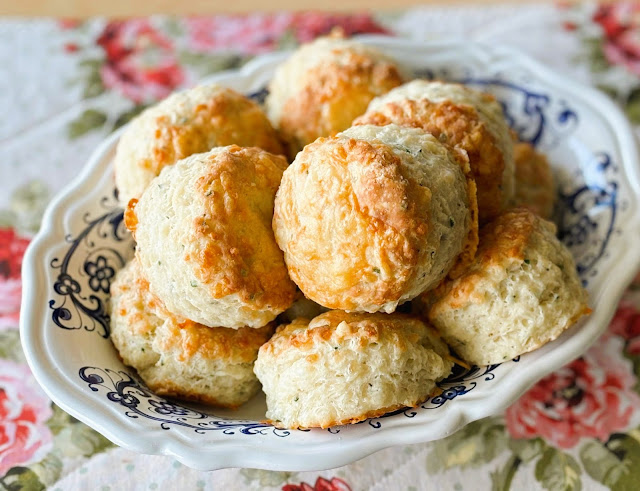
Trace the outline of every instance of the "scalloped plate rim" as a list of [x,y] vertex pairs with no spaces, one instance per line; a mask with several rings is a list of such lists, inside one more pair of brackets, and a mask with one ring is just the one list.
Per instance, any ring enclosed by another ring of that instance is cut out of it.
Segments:
[[[47,265],[38,260],[45,251],[59,243],[59,232],[54,231],[54,224],[63,224],[66,214],[65,206],[75,201],[75,194],[92,178],[100,179],[97,173],[106,152],[110,150],[123,128],[106,138],[94,152],[81,173],[53,199],[43,217],[43,226],[26,251],[23,263],[24,290],[21,307],[20,332],[26,357],[35,377],[53,401],[70,414],[94,428],[118,445],[143,453],[171,455],[184,464],[202,470],[210,470],[228,467],[250,467],[275,470],[305,471],[325,469],[347,464],[389,446],[422,442],[445,437],[472,421],[494,414],[504,409],[537,380],[583,353],[605,329],[613,315],[618,301],[640,265],[640,249],[626,248],[615,260],[600,295],[599,307],[569,343],[560,344],[535,361],[536,370],[496,380],[494,387],[500,388],[500,396],[492,398],[479,405],[474,397],[451,405],[437,424],[415,425],[409,418],[388,431],[381,431],[362,438],[347,438],[322,442],[302,449],[300,445],[275,445],[265,442],[257,446],[253,440],[227,442],[207,446],[206,452],[196,446],[194,441],[174,433],[172,437],[159,428],[144,429],[144,434],[131,439],[130,424],[123,425],[114,407],[105,412],[105,405],[85,397],[58,372],[48,349],[43,342],[44,327],[37,323],[43,315],[35,316],[38,310],[37,289],[32,287],[45,277]],[[361,36],[363,41],[396,49],[472,48],[485,50],[493,59],[505,60],[535,70],[537,79],[546,81],[551,87],[569,82],[586,105],[602,108],[603,118],[615,131],[622,160],[623,175],[632,190],[630,208],[638,209],[640,186],[637,149],[630,126],[618,108],[604,95],[595,90],[556,74],[536,61],[512,48],[487,46],[482,43],[451,41],[420,42],[376,36]],[[239,70],[223,72],[205,79],[211,81],[240,76],[248,77],[276,60],[284,58],[287,53],[279,52],[257,57]],[[636,213],[635,222],[626,227],[624,245],[640,238],[640,219]],[[598,327],[585,328],[585,324]],[[340,452],[334,452],[338,444]]]

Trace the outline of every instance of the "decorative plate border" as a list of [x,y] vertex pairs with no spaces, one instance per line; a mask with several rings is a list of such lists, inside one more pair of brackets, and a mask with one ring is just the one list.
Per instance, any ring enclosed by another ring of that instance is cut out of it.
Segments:
[[[610,257],[607,279],[600,288],[597,300],[599,306],[584,327],[573,333],[570,343],[559,344],[548,350],[542,349],[528,371],[519,371],[517,377],[497,377],[492,380],[494,396],[474,401],[463,397],[459,404],[449,404],[437,421],[428,420],[422,425],[409,424],[416,418],[407,413],[405,418],[379,418],[390,431],[379,431],[360,439],[357,432],[347,431],[334,443],[325,439],[301,440],[283,446],[277,442],[290,440],[257,433],[247,440],[235,440],[232,446],[223,445],[221,440],[204,446],[183,436],[169,439],[165,430],[129,424],[120,412],[111,410],[99,399],[88,397],[70,377],[56,369],[55,356],[44,341],[52,309],[43,306],[33,285],[39,285],[47,278],[49,265],[38,260],[55,246],[59,250],[59,234],[53,224],[60,223],[81,189],[97,182],[96,171],[118,135],[113,135],[99,148],[79,178],[56,198],[45,215],[43,229],[28,249],[24,260],[25,293],[23,297],[21,328],[26,356],[36,377],[55,402],[68,412],[100,431],[118,444],[141,452],[173,455],[187,465],[205,470],[231,466],[241,466],[283,470],[306,470],[327,468],[345,464],[388,446],[401,443],[414,443],[443,437],[467,423],[494,413],[504,408],[537,379],[574,357],[587,347],[605,327],[613,312],[614,306],[640,262],[640,250],[630,247],[619,249],[619,256]],[[423,44],[385,38],[367,37],[363,40],[388,51],[410,53],[414,56],[441,56],[444,52],[459,60],[461,53],[484,66],[509,65],[535,74],[537,80],[560,91],[568,82],[519,53],[509,50],[465,43],[443,42]],[[615,130],[617,150],[622,157],[623,178],[630,193],[624,206],[637,210],[640,191],[637,153],[631,132],[625,119],[607,98],[592,90],[571,83],[572,95],[584,105],[597,108],[599,113],[607,115],[606,122]],[[238,72],[223,74],[216,78],[223,82],[255,78],[264,80],[271,66],[286,55],[278,54],[257,59]],[[640,221],[634,216],[620,233],[618,244],[637,243]],[[98,269],[97,264],[84,273],[90,276]],[[364,425],[372,428],[377,420],[372,420]],[[85,381],[81,381],[89,393],[93,392]],[[259,445],[250,442],[257,438],[262,439]],[[245,435],[237,430],[236,435]]]

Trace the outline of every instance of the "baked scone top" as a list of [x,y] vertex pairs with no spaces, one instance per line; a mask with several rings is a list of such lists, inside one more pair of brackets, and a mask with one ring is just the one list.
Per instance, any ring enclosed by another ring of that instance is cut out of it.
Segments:
[[144,111],[132,121],[123,134],[118,144],[114,162],[116,181],[120,202],[126,206],[131,198],[138,198],[150,182],[165,167],[193,154],[207,151],[214,147],[235,144],[245,147],[255,146],[280,155],[283,150],[276,133],[265,114],[256,103],[234,90],[213,84],[201,86],[182,92],[176,93]]
[[257,148],[242,148],[232,145],[192,156],[166,168],[145,192],[137,203],[132,202],[124,218],[137,242],[137,255],[152,292],[164,302],[169,310],[180,316],[209,326],[240,327],[244,326],[259,327],[269,322],[293,302],[296,288],[288,276],[282,253],[276,244],[271,226],[274,196],[287,163],[283,157],[274,155]]

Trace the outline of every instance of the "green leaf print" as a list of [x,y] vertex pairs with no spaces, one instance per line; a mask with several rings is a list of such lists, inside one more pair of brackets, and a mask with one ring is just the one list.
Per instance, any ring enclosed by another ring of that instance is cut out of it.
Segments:
[[20,344],[19,331],[16,329],[11,329],[6,331],[0,331],[0,358],[10,360],[19,363],[24,363],[25,361],[23,351]]
[[591,441],[582,446],[580,450],[580,458],[587,473],[595,480],[617,491],[636,491],[640,482],[640,468],[637,464],[640,460],[640,429],[636,429],[626,434],[613,434],[605,444],[597,440]]
[[68,127],[68,133],[70,138],[73,139],[80,137],[90,131],[101,128],[107,120],[107,115],[100,111],[93,109],[87,109],[75,120],[70,123]]
[[55,447],[60,449],[65,457],[76,457],[83,456],[87,457],[103,451],[114,445],[104,437],[84,424],[78,422],[67,426],[58,433],[55,438]]
[[87,59],[80,62],[79,65],[85,72],[85,84],[83,92],[83,98],[90,98],[95,97],[103,93],[105,90],[100,74],[100,70],[105,61],[96,59]]
[[148,107],[148,105],[141,104],[135,106],[129,110],[124,112],[119,115],[113,125],[113,130],[117,129],[130,121]]
[[445,439],[433,443],[432,449],[427,458],[427,468],[429,472],[436,472],[455,467],[478,467],[492,460],[506,449],[506,445],[509,438],[502,423],[499,418],[487,418],[472,423]]
[[4,477],[0,478],[0,487],[5,490],[10,491],[40,491],[45,489],[44,484],[39,479],[36,473],[26,467],[12,467]]
[[630,93],[624,106],[625,111],[632,123],[636,124],[640,124],[640,88],[635,88]]
[[513,478],[521,463],[521,460],[516,455],[512,455],[503,467],[491,473],[492,487],[492,491],[509,491]]
[[540,438],[536,438],[534,439],[510,439],[508,442],[508,447],[522,462],[527,463],[542,455],[548,445]]
[[542,485],[546,489],[552,491],[579,491],[581,488],[581,481],[580,476],[581,470],[574,458],[558,449],[551,447],[547,447],[542,456],[537,462],[535,468],[535,477]]
[[186,65],[195,70],[201,75],[206,75],[220,71],[239,67],[249,59],[235,54],[196,53],[188,51],[183,51],[178,54],[178,59],[181,65]]
[[255,483],[257,481],[261,487],[279,487],[283,484],[294,479],[297,473],[293,472],[271,471],[256,469],[248,469],[241,469],[240,474],[244,477],[245,483],[247,485]]
[[52,409],[53,415],[47,420],[46,424],[52,433],[53,435],[57,435],[69,425],[71,420],[71,416],[65,412],[56,405],[52,403]]
[[40,482],[48,486],[59,480],[63,467],[60,449],[55,449],[50,452],[39,462],[30,466],[30,469],[37,475]]

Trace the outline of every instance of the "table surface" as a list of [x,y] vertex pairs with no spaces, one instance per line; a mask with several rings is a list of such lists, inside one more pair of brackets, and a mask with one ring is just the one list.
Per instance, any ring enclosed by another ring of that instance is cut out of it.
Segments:
[[321,472],[274,472],[245,469],[229,469],[208,473],[191,470],[167,457],[139,455],[117,447],[52,404],[32,378],[21,351],[18,331],[21,258],[30,237],[37,231],[45,204],[80,170],[92,150],[109,133],[139,112],[142,107],[215,71],[240,65],[254,55],[312,39],[339,23],[348,33],[379,32],[421,40],[454,36],[517,47],[567,76],[603,88],[621,105],[635,126],[640,124],[640,5],[619,3],[612,6],[583,5],[570,7],[545,4],[442,8],[427,7],[390,14],[350,14],[291,13],[187,18],[157,17],[115,21],[94,18],[84,21],[0,19],[0,106],[4,111],[0,123],[0,444],[0,489],[245,489],[301,490],[538,489],[639,489],[640,474],[640,277],[630,286],[606,334],[584,356],[545,378],[504,413],[480,421],[441,441],[387,449],[348,466]]

